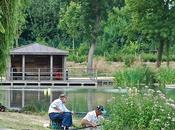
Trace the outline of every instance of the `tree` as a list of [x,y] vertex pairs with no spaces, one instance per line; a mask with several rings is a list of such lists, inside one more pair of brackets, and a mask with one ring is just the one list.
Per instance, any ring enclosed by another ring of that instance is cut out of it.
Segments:
[[18,12],[17,14],[16,12],[14,17],[16,22],[16,31],[14,46],[17,47],[19,46],[18,40],[21,34],[25,27],[26,19],[26,9],[29,4],[28,0],[22,0],[18,1]]
[[0,69],[0,70],[1,75],[5,70],[7,61],[9,54],[9,50],[12,46],[14,42],[13,42],[16,35],[16,27],[18,19],[16,16],[19,12],[20,14],[19,6],[23,0],[1,0],[0,3],[0,36]]
[[62,0],[29,0],[29,5],[26,10],[26,26],[21,35],[20,38],[25,41],[25,43],[33,41],[42,41],[49,44],[50,46],[57,47],[59,44],[64,42],[67,46],[70,46],[66,44],[68,40],[69,44],[70,43],[67,34],[62,31],[57,27],[60,15],[59,14],[60,9],[66,2],[66,0],[65,0],[62,2],[61,3]]
[[[95,49],[97,42],[98,37],[99,37],[102,30],[101,29],[102,22],[106,20],[107,18],[108,11],[112,9],[113,7],[118,6],[122,6],[124,5],[124,1],[122,0],[98,0],[86,0],[82,1],[78,0],[77,1],[72,3],[71,0],[67,5],[64,12],[62,12],[62,19],[61,23],[65,22],[67,25],[62,28],[65,29],[66,29],[69,34],[75,37],[75,35],[81,37],[83,37],[83,40],[88,42],[90,43],[90,47],[88,55],[88,61],[87,66],[89,73],[92,69],[93,61],[93,57]],[[78,7],[75,7],[76,10],[73,10],[72,7],[73,5]],[[70,32],[70,29],[74,29],[74,33]],[[67,17],[69,16],[69,20]],[[70,19],[71,17],[74,19]],[[71,11],[69,10],[72,9]],[[80,25],[82,26],[77,26]]]
[[171,40],[171,43],[174,38],[175,26],[174,27],[175,19],[175,0],[126,0],[126,7],[128,11],[128,12],[131,16],[132,20],[132,28],[133,28],[141,32],[141,34],[147,37],[148,38],[150,38],[159,43],[158,53],[157,60],[157,67],[160,67],[164,48],[165,44],[168,52],[169,49],[169,45]]
[[73,39],[73,45],[72,47],[74,52],[75,47],[74,42],[75,38],[78,38],[79,37],[81,33],[85,28],[84,23],[83,25],[84,19],[83,10],[81,4],[77,3],[71,1],[69,6],[67,6],[66,11],[63,7],[60,13],[61,14],[60,16],[61,18],[59,22],[59,28],[61,28],[61,29],[66,31],[69,35],[70,34]]
[[[128,37],[127,39],[128,35],[127,32],[128,26],[130,22],[130,17],[126,15],[125,11],[126,12],[124,7],[122,8],[115,7],[108,13],[108,17],[106,21],[103,26],[103,33],[101,37],[100,38],[102,46],[99,46],[103,48],[101,51],[103,51],[103,53],[109,53],[110,51],[110,55],[112,53],[116,53],[116,50],[118,50],[122,48],[124,44],[126,44]],[[129,44],[129,41],[128,42]]]

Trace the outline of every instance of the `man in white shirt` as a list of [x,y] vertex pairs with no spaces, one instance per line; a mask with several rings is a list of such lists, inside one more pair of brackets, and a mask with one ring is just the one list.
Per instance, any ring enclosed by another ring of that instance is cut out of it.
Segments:
[[95,110],[88,112],[85,117],[81,120],[81,125],[84,127],[91,127],[95,128],[99,125],[100,121],[104,119],[102,115],[106,113],[106,112],[103,106],[99,105],[100,106],[97,106]]
[[70,110],[68,110],[64,104],[65,104],[67,100],[67,96],[64,94],[62,94],[58,97],[60,98],[55,100],[50,104],[48,112],[49,114],[49,118],[53,121],[61,121],[61,125],[62,129],[64,129],[68,130],[69,128],[72,124],[72,112],[71,114]]

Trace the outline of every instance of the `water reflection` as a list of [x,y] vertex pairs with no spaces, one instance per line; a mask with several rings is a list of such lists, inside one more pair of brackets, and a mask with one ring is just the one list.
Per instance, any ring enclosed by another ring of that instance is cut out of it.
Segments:
[[127,91],[121,90],[109,89],[103,90],[105,89],[70,89],[72,88],[67,89],[61,88],[63,89],[53,89],[49,88],[49,89],[50,92],[47,92],[46,94],[45,90],[48,90],[48,88],[45,87],[45,89],[33,89],[29,88],[21,89],[22,88],[16,89],[5,89],[0,91],[0,101],[8,107],[11,108],[21,108],[27,105],[32,103],[39,102],[43,104],[46,108],[45,109],[47,110],[50,103],[51,102],[55,99],[58,98],[61,93],[65,93],[68,95],[69,99],[67,105],[69,109],[74,111],[77,112],[86,112],[93,109],[94,108],[98,105],[100,104],[105,106],[106,105],[108,100],[112,97],[114,93],[124,93]]

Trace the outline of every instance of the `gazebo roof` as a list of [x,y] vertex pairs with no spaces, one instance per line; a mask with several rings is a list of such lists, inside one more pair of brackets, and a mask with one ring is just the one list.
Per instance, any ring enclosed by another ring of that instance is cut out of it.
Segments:
[[63,50],[57,49],[52,47],[48,47],[48,46],[37,43],[33,43],[31,44],[22,46],[22,47],[15,48],[12,50],[10,52],[11,55],[68,55],[68,52]]

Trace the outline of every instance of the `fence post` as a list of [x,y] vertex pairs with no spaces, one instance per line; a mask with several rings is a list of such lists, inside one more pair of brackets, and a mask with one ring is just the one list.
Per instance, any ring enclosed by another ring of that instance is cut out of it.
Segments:
[[67,67],[66,69],[66,80],[68,80],[69,76]]
[[38,81],[42,80],[40,78],[40,68],[38,68]]

